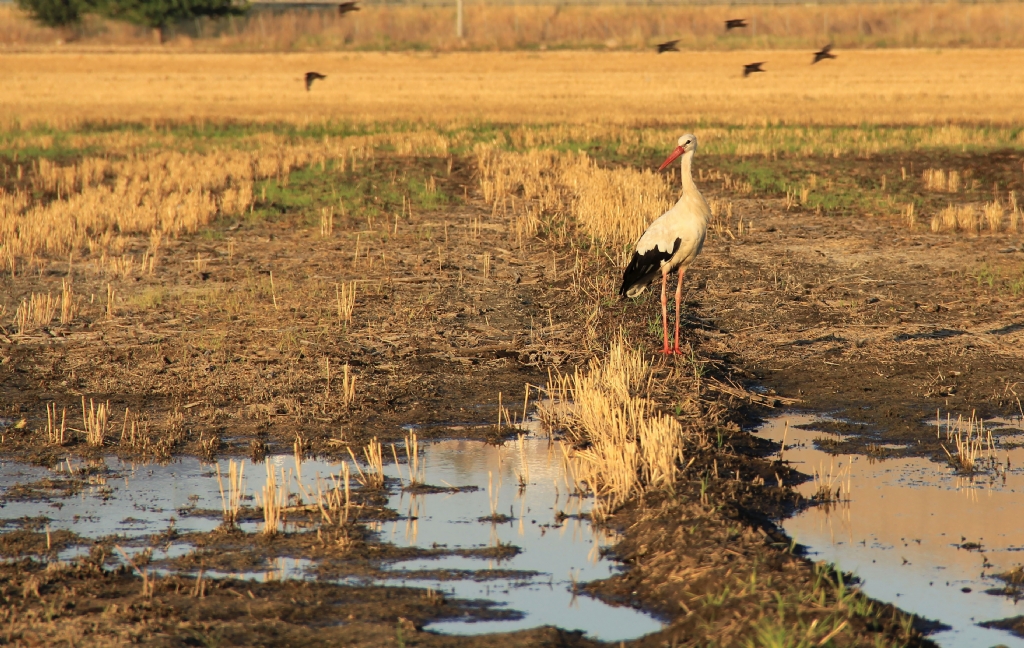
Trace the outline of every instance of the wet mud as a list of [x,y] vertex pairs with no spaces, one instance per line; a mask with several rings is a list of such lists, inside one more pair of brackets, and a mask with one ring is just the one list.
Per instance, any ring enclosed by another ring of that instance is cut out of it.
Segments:
[[[847,437],[845,451],[866,452],[871,444],[900,443],[910,452],[941,457],[942,451],[927,434],[928,422],[948,413],[989,417],[1022,415],[1021,367],[1024,361],[1024,233],[931,232],[928,218],[945,204],[1006,199],[1006,190],[1024,190],[1018,152],[998,152],[990,154],[912,154],[823,163],[792,172],[804,182],[812,169],[818,174],[822,195],[839,192],[840,183],[860,183],[859,199],[917,202],[918,223],[910,227],[904,218],[874,214],[859,203],[815,210],[767,199],[733,200],[736,219],[747,223],[742,237],[718,235],[705,247],[706,261],[692,273],[694,285],[686,296],[696,318],[691,324],[701,352],[735,367],[739,385],[762,390],[762,398],[750,402],[831,413],[836,432],[858,432]],[[972,179],[960,194],[926,191],[919,186],[923,168],[958,168]],[[888,175],[888,194],[877,186]]]
[[[620,269],[547,240],[518,244],[476,197],[469,163],[426,160],[450,202],[389,217],[349,216],[328,239],[284,203],[274,214],[217,224],[209,233],[167,242],[157,274],[113,279],[86,265],[55,263],[37,276],[4,278],[5,288],[26,294],[70,274],[80,294],[103,297],[110,282],[121,297],[113,313],[88,308],[69,326],[0,337],[0,452],[25,474],[4,485],[0,545],[10,560],[0,567],[9,641],[25,645],[149,643],[156,645],[466,645],[597,645],[597,640],[551,622],[501,635],[457,636],[430,629],[473,620],[494,633],[520,617],[514,605],[494,605],[489,584],[534,579],[544,570],[509,567],[531,553],[508,539],[482,547],[420,546],[384,533],[421,519],[417,513],[389,501],[403,484],[390,479],[388,495],[361,493],[362,512],[341,528],[323,528],[319,512],[292,516],[293,527],[263,538],[255,502],[244,502],[236,529],[221,525],[216,501],[177,503],[174,527],[148,528],[130,538],[46,528],[48,521],[20,522],[3,511],[31,503],[58,506],[74,497],[103,498],[109,458],[165,465],[184,456],[211,461],[247,457],[257,463],[285,452],[336,462],[375,437],[400,447],[413,424],[422,442],[469,438],[511,447],[516,426],[498,424],[499,403],[522,421],[524,384],[543,385],[551,367],[573,370],[619,330],[655,349],[660,337],[657,303],[598,299],[596,310],[573,286],[581,275],[612,286]],[[740,236],[713,231],[701,258],[688,275],[685,321],[688,357],[658,359],[651,393],[663,409],[711,439],[671,493],[657,493],[616,513],[603,527],[616,538],[598,552],[623,566],[577,584],[559,573],[561,590],[612,609],[639,610],[661,627],[623,638],[630,645],[742,644],[750,637],[800,635],[821,645],[924,644],[936,625],[866,597],[840,572],[804,558],[778,522],[808,503],[794,488],[808,480],[806,472],[777,458],[778,445],[747,431],[781,407],[828,412],[839,452],[937,456],[943,451],[928,426],[936,410],[1006,415],[1016,409],[1024,330],[1020,297],[990,276],[1013,277],[1024,257],[1022,241],[913,231],[889,217],[795,210],[769,196],[733,199],[735,214],[748,224]],[[105,444],[91,447],[74,429],[63,444],[48,440],[45,404],[54,403],[76,422],[86,401],[109,402],[113,413]],[[521,521],[552,533],[590,522],[582,509],[537,524],[505,503],[489,514],[494,527],[512,533]],[[436,483],[406,496],[461,497],[488,483]],[[338,284],[356,282],[354,320],[344,324],[337,315]],[[355,397],[343,397],[343,366],[355,377]],[[392,566],[402,561],[414,565],[397,584]],[[726,189],[708,181],[705,193],[726,197]],[[118,547],[140,560],[126,566]],[[63,462],[78,473],[51,474]],[[491,570],[465,565],[492,559]],[[177,542],[185,553],[158,551]]]

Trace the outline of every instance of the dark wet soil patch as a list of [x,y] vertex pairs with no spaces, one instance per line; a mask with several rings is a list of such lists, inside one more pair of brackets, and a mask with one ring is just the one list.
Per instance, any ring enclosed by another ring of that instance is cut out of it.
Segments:
[[15,485],[5,490],[4,499],[8,501],[27,500],[56,500],[73,495],[81,491],[87,484],[79,479],[59,479],[45,478],[37,481]]
[[1011,598],[1016,601],[1024,598],[1024,567],[1018,567],[1015,569],[1001,574],[997,574],[996,577],[1005,583],[1004,587],[987,590],[989,594],[1006,596]]
[[[757,412],[766,405],[788,405],[832,415],[828,431],[845,435],[842,452],[866,452],[872,444],[911,444],[910,452],[939,456],[944,454],[927,422],[946,415],[1019,416],[1019,368],[1024,361],[1024,242],[1020,233],[934,233],[929,230],[930,208],[918,204],[920,222],[912,228],[894,210],[859,208],[852,218],[840,209],[789,207],[775,197],[744,199],[709,182],[705,194],[733,202],[732,236],[711,232],[702,260],[692,268],[688,304],[705,324],[693,328],[695,347],[709,358],[738,368],[733,374],[748,393],[727,384],[707,384]],[[887,173],[892,193],[893,167],[907,166],[906,192],[919,195],[922,168],[973,168],[979,183],[959,194],[925,192],[925,196],[941,204],[1006,199],[1005,190],[1014,186],[1000,169],[1012,163],[1019,173],[1019,152],[965,155],[937,153],[922,156],[911,170],[912,155],[895,158],[873,156],[856,160],[859,177],[879,179]],[[814,159],[819,179],[842,176],[845,162]],[[654,315],[656,304],[646,301],[622,310]],[[879,187],[863,187],[864,191],[885,199]],[[737,237],[736,222],[743,219],[745,232]],[[776,189],[765,188],[761,194],[777,197]],[[993,182],[999,182],[999,195],[992,193]],[[783,400],[773,404],[772,393]],[[754,389],[768,389],[768,397]]]
[[[541,383],[548,367],[573,357],[564,281],[550,272],[550,253],[540,245],[514,246],[502,228],[473,225],[492,216],[479,206],[451,204],[406,214],[396,227],[380,215],[350,214],[329,238],[320,237],[303,216],[285,211],[263,220],[216,224],[208,236],[166,241],[156,272],[121,280],[99,275],[84,263],[72,268],[75,290],[82,295],[105,294],[108,282],[119,292],[121,307],[113,319],[101,308],[85,308],[71,324],[36,333],[0,338],[1,415],[27,419],[25,428],[4,433],[3,453],[49,466],[71,454],[97,458],[113,449],[125,457],[159,459],[183,453],[209,458],[221,454],[262,454],[300,447],[307,452],[345,457],[373,437],[397,442],[407,434],[401,427],[416,423],[423,438],[459,436],[504,442],[515,431],[496,427],[499,393],[508,409],[521,410],[525,382]],[[81,396],[110,405],[110,423],[103,447],[87,445],[82,434],[70,431],[63,446],[47,442],[45,404],[52,402],[73,421],[81,421]],[[56,266],[34,278],[17,277],[16,295],[51,290]],[[339,321],[336,288],[356,284],[352,322]],[[450,194],[462,196],[472,179],[456,165],[451,178],[437,180]],[[341,393],[345,364],[357,387],[351,402]],[[138,420],[140,434],[122,434],[127,419]],[[209,259],[205,273],[196,272],[196,255]],[[328,188],[339,179],[325,176],[318,180]],[[129,244],[143,250],[149,241],[140,239]],[[376,172],[389,178],[384,160]]]
[[[3,454],[51,466],[71,455],[93,458],[111,452],[144,460],[291,451],[346,459],[373,437],[400,444],[412,423],[423,438],[483,438],[500,445],[516,432],[497,425],[499,401],[517,415],[526,383],[544,384],[549,367],[580,365],[621,329],[652,352],[658,341],[655,301],[621,302],[611,297],[619,270],[603,257],[583,260],[578,275],[593,278],[600,293],[592,300],[565,269],[576,250],[540,239],[518,247],[505,227],[475,228],[492,217],[492,207],[472,200],[387,221],[351,215],[330,239],[287,210],[272,219],[219,224],[206,234],[167,242],[157,273],[124,280],[79,267],[72,278],[81,294],[104,295],[109,282],[123,298],[115,314],[87,308],[72,325],[0,339],[1,416],[27,420],[21,430],[4,430]],[[864,426],[863,444],[917,440],[935,408],[1007,412],[1021,359],[1020,303],[999,282],[978,281],[982,266],[1009,278],[1018,251],[999,256],[989,239],[908,231],[889,218],[845,218],[804,209],[787,211],[780,199],[739,198],[722,193],[748,225],[740,237],[714,232],[688,278],[686,356],[657,359],[652,398],[707,443],[672,490],[631,504],[608,520],[623,536],[614,553],[628,566],[624,572],[586,586],[585,591],[606,601],[656,612],[668,625],[636,646],[696,640],[736,644],[801,628],[808,641],[849,645],[882,640],[920,646],[926,627],[891,607],[868,601],[831,569],[808,563],[771,521],[805,503],[789,487],[807,478],[771,455],[779,450],[741,430],[774,407],[797,404],[851,421],[843,439]],[[103,640],[250,645],[352,644],[493,645],[493,638],[451,638],[418,631],[427,622],[443,618],[486,619],[518,614],[479,602],[448,600],[424,589],[198,578],[199,571],[249,572],[266,568],[271,557],[317,559],[317,578],[378,577],[396,560],[457,554],[396,547],[377,541],[360,522],[400,517],[377,499],[348,525],[315,528],[316,513],[290,521],[304,531],[265,536],[228,531],[175,537],[196,547],[192,554],[146,565],[190,572],[161,578],[101,567],[106,558],[50,568],[28,561],[2,567],[2,587],[15,613],[11,638],[46,643],[84,635]],[[91,446],[76,434],[63,446],[49,442],[44,404],[51,402],[79,417],[82,396],[111,404],[111,426],[103,445]],[[545,628],[501,638],[514,645],[588,645],[579,635]],[[55,262],[50,270],[14,279],[18,295],[48,290],[65,266]],[[353,321],[345,324],[336,315],[337,284],[357,282]],[[474,184],[464,164],[448,188],[467,197]],[[479,577],[480,571],[416,570],[429,579]],[[340,379],[345,365],[356,381],[355,397],[343,397]],[[11,545],[39,547],[39,531]],[[96,594],[71,604],[72,592],[87,589]],[[135,415],[142,435],[125,435]],[[38,622],[51,609],[60,625]],[[920,452],[941,451],[925,438]],[[197,254],[209,259],[206,271],[197,268]]]
[[25,529],[20,529],[0,534],[0,556],[8,557],[35,556],[56,556],[57,552],[72,546],[85,544],[85,541],[74,533],[64,529],[40,531]]
[[[419,630],[429,621],[443,619],[495,619],[515,617],[514,611],[496,609],[482,601],[465,602],[431,595],[423,589],[394,586],[348,586],[314,582],[244,582],[219,579],[149,575],[146,592],[141,579],[126,568],[109,570],[88,562],[71,565],[24,560],[0,565],[0,583],[10,615],[6,630],[13,643],[53,645],[71,640],[77,645],[113,642],[118,644],[144,640],[150,645],[271,645],[379,645],[400,640],[411,645],[452,645],[452,641]],[[551,631],[543,629],[511,639],[512,646],[551,639]],[[52,623],[35,623],[35,614],[44,609]],[[470,641],[458,641],[458,645],[475,645]]]
[[423,484],[412,484],[404,487],[402,490],[411,494],[426,494],[449,493],[472,492],[480,490],[479,487],[471,485],[465,486],[457,486],[441,487],[433,485]]
[[1024,638],[1024,614],[1019,616],[998,620],[979,623],[982,627],[1006,630],[1019,637]]
[[512,522],[514,518],[510,516],[502,514],[495,514],[491,515],[478,518],[478,522],[498,524],[504,524]]

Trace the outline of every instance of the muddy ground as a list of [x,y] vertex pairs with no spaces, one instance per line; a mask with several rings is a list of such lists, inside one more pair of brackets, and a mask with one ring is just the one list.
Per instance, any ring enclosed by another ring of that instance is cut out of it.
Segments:
[[[707,261],[694,276],[702,290],[689,293],[703,324],[695,329],[705,353],[740,368],[737,373],[778,395],[796,399],[794,406],[840,418],[835,427],[839,432],[855,432],[837,451],[862,452],[872,444],[908,445],[906,453],[945,457],[930,423],[938,415],[1020,416],[1024,381],[1024,231],[979,234],[930,232],[929,215],[910,228],[904,218],[865,213],[854,204],[826,212],[781,208],[775,200],[739,200],[735,213],[754,227],[742,239],[728,242],[721,237],[708,247]],[[1021,154],[1000,152],[989,155],[928,155],[881,156],[816,167],[824,184],[860,173],[861,201],[874,194],[898,205],[915,200],[926,215],[952,201],[980,203],[1024,190]],[[923,190],[918,173],[932,167],[966,169],[974,188],[956,195]],[[888,175],[888,192],[882,192],[878,179]],[[901,181],[901,169],[908,169],[907,181]]]
[[[1,278],[10,303],[70,278],[83,301],[72,324],[0,337],[0,397],[3,457],[42,464],[112,453],[159,462],[187,453],[205,457],[289,451],[346,458],[373,437],[397,442],[408,424],[420,425],[420,438],[477,437],[498,443],[513,430],[497,427],[498,401],[521,417],[525,384],[543,385],[551,368],[570,370],[593,355],[620,329],[653,352],[661,344],[656,301],[619,302],[612,291],[618,272],[606,259],[536,240],[519,247],[476,195],[472,166],[427,159],[416,163],[436,178],[444,200],[403,212],[397,220],[352,213],[324,237],[310,215],[287,202],[288,192],[323,193],[324,186],[353,178],[303,177],[276,189],[251,218],[220,222],[201,234],[167,242],[155,272],[113,276],[94,261],[53,262],[36,274]],[[1024,243],[1019,235],[969,236],[911,229],[893,216],[792,207],[771,190],[740,198],[709,180],[704,193],[731,199],[745,231],[714,232],[688,278],[685,357],[659,357],[653,393],[663,408],[716,441],[694,451],[695,462],[672,496],[657,494],[628,506],[607,522],[625,534],[615,553],[629,569],[585,588],[591,596],[648,610],[667,622],[665,630],[633,643],[640,645],[741,644],[751,638],[792,637],[837,645],[919,645],[928,624],[854,593],[826,568],[803,560],[771,521],[803,503],[788,487],[804,478],[772,459],[774,449],[741,431],[782,406],[825,412],[842,420],[843,452],[865,451],[872,443],[909,443],[907,452],[942,453],[924,422],[940,412],[1006,414],[1016,411],[1024,340],[1024,305],[1012,282],[1024,263]],[[210,580],[198,591],[196,558],[165,566],[177,572],[146,585],[136,569],[118,567],[113,538],[96,544],[91,558],[68,565],[45,561],[77,539],[45,535],[38,523],[7,522],[0,579],[6,641],[22,645],[146,643],[157,645],[493,645],[497,638],[446,637],[419,630],[431,620],[505,614],[480,602],[439,599],[423,589]],[[271,555],[320,559],[330,577],[371,574],[396,551],[360,524],[392,513],[372,507],[327,539],[313,520],[304,531],[260,539],[228,528],[193,539],[207,561],[226,568],[262,565]],[[45,405],[54,402],[79,429],[83,399],[111,403],[111,419],[104,446],[90,446],[72,429],[62,445],[48,440]],[[546,628],[501,637],[509,645],[591,645],[582,635]],[[353,321],[340,321],[337,286],[357,282]],[[58,497],[75,486],[42,484],[3,497]],[[383,185],[410,162],[382,159],[375,179]],[[355,397],[346,403],[342,382],[346,363],[355,379]],[[877,176],[905,160],[869,159]],[[993,156],[991,167],[1017,163]]]

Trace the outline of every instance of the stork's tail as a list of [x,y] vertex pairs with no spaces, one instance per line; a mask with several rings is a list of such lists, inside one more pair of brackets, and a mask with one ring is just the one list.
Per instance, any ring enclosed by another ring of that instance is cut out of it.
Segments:
[[672,251],[663,251],[656,246],[641,253],[637,251],[633,255],[623,274],[623,279],[619,291],[620,297],[636,297],[642,293],[659,272],[664,264],[668,262],[679,247],[681,240],[676,238]]

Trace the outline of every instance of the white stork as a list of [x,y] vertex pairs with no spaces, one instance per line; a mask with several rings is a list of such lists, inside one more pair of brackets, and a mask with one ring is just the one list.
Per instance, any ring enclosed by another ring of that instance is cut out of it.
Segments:
[[[663,354],[681,354],[679,343],[679,322],[683,279],[687,268],[702,250],[711,213],[708,204],[693,182],[691,170],[692,159],[697,147],[697,138],[692,134],[685,134],[679,138],[677,147],[659,167],[660,172],[681,155],[682,194],[676,204],[651,224],[637,242],[634,253],[623,274],[620,296],[636,297],[642,293],[660,272],[662,281],[661,301],[664,339]],[[678,281],[675,295],[676,307],[676,319],[674,348],[670,348],[667,324],[667,298],[666,291],[668,275],[678,268]]]

